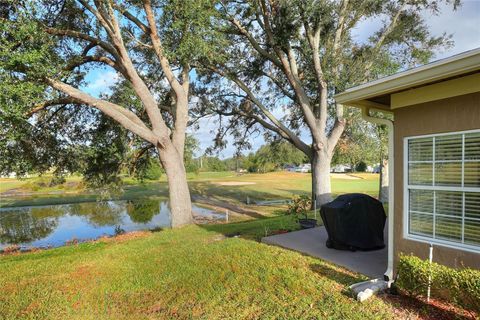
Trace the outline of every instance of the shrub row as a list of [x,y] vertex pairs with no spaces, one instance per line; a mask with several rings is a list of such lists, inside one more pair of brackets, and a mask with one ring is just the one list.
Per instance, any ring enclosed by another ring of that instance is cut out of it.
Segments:
[[428,260],[423,260],[417,257],[409,255],[401,255],[398,268],[398,277],[396,284],[398,288],[402,289],[408,294],[417,297],[422,296],[426,296],[429,279],[429,274],[431,274],[431,296],[451,302],[461,307],[479,312],[480,310],[480,271],[468,268],[460,269],[455,269],[434,263],[430,265]]

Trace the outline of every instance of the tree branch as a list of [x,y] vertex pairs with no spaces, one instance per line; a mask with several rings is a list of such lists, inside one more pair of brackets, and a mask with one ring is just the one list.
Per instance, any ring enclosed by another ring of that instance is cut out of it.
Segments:
[[140,28],[144,33],[149,34],[150,30],[148,26],[148,25],[145,24],[139,19],[131,13],[129,11],[118,4],[114,4],[114,7],[126,18],[132,22]]
[[327,146],[329,154],[332,154],[335,147],[343,132],[345,128],[346,122],[344,118],[343,117],[343,105],[339,104],[336,104],[336,110],[337,114],[336,118],[335,123],[331,131],[327,141]]
[[34,106],[32,109],[24,114],[27,118],[31,117],[34,114],[51,106],[69,104],[71,104],[79,102],[79,101],[73,98],[69,97],[62,97],[64,98],[59,98],[43,102]]
[[99,46],[117,58],[119,57],[118,53],[115,48],[108,43],[99,39],[77,31],[71,30],[57,29],[48,27],[44,29],[48,34],[60,36],[65,36],[74,38],[84,40]]
[[103,63],[110,66],[120,72],[123,73],[124,71],[116,62],[107,57],[103,56],[85,56],[81,57],[78,57],[78,59],[73,59],[70,63],[69,62],[65,68],[65,70],[69,71],[75,69],[75,68],[87,63],[94,62],[98,62]]
[[[154,97],[153,96],[145,83],[140,77],[136,69],[135,68],[123,41],[120,26],[116,17],[111,2],[107,3],[109,13],[106,13],[101,3],[95,0],[95,3],[99,9],[97,13],[103,18],[109,15],[110,22],[108,26],[104,26],[107,30],[110,36],[110,38],[118,53],[118,57],[116,62],[124,72],[122,73],[132,84],[133,88],[145,107],[154,133],[162,137],[162,140],[168,139],[169,135],[169,131],[164,121]],[[165,145],[166,144],[162,141],[161,145]]]
[[264,75],[264,76],[268,78],[276,85],[278,89],[282,91],[282,94],[289,98],[293,101],[296,101],[296,99],[295,95],[291,93],[280,83],[278,79],[276,79],[273,75],[262,70],[259,71]]
[[232,81],[247,94],[248,97],[262,112],[279,130],[283,131],[296,146],[305,153],[308,154],[309,150],[310,150],[309,146],[299,139],[298,136],[289,129],[282,123],[269,111],[267,107],[262,104],[256,97],[246,84],[233,74],[227,74],[217,68],[210,67],[211,70],[220,75]]
[[159,37],[155,20],[155,16],[151,6],[150,0],[145,0],[143,1],[150,32],[149,34],[153,45],[154,50],[158,58],[159,58],[162,69],[169,83],[175,91],[179,94],[183,92],[183,88],[182,87],[173,73],[170,64],[168,60],[163,53],[163,49],[161,41]]
[[333,45],[333,52],[334,56],[337,54],[342,36],[345,24],[346,13],[349,1],[350,0],[343,0],[339,14],[339,18],[337,28],[335,32],[335,35]]
[[[112,36],[113,32],[113,28],[112,26],[106,18],[103,13],[102,10],[96,10],[87,2],[89,1],[82,0],[78,0],[87,10],[93,14],[100,23],[105,29],[110,36]],[[100,5],[98,1],[94,1],[95,5],[100,9]]]
[[388,36],[395,28],[398,22],[400,16],[407,6],[407,4],[405,1],[400,7],[393,17],[389,24],[385,29],[377,40],[375,45],[372,50],[372,54],[370,60],[365,66],[366,74],[367,79],[374,61],[374,57],[378,50],[382,47],[385,40]]
[[50,86],[57,90],[62,92],[71,98],[86,105],[93,107],[101,111],[116,121],[124,127],[147,141],[157,145],[159,142],[159,138],[132,112],[116,104],[100,99],[96,98],[81,91],[80,90],[62,82],[50,78],[45,80]]
[[271,54],[260,46],[260,45],[255,39],[241,24],[238,20],[230,16],[229,20],[238,30],[243,36],[247,38],[247,39],[256,51],[261,55],[269,60],[275,65],[280,68],[282,68],[282,64],[281,63],[275,56]]

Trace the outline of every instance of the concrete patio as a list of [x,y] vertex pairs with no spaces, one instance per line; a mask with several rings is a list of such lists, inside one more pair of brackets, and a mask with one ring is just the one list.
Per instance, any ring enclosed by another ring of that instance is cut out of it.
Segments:
[[[387,248],[373,251],[358,251],[354,252],[331,249],[327,248],[325,244],[328,237],[325,227],[320,227],[271,236],[262,238],[262,242],[266,244],[274,245],[293,250],[315,257],[325,260],[344,267],[348,269],[365,275],[372,278],[383,278],[383,274],[387,267]],[[386,233],[384,238],[386,243],[387,238]]]

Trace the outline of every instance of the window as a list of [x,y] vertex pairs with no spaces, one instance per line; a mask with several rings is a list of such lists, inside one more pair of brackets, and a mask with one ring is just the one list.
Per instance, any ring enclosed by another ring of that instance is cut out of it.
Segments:
[[405,212],[404,234],[406,238],[435,243],[476,252],[480,252],[480,130],[407,138],[405,138],[404,182]]

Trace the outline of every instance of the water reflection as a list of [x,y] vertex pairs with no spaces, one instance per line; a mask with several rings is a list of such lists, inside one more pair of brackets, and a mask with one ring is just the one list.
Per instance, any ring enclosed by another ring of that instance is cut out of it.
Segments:
[[40,218],[36,217],[34,213],[36,210],[22,208],[14,211],[1,212],[0,219],[0,246],[4,243],[8,244],[25,243],[31,242],[35,240],[41,239],[49,235],[58,225],[58,217],[48,217]]
[[[171,226],[170,213],[167,202],[156,199],[143,199],[140,200],[93,202],[33,207],[9,208],[0,208],[0,250],[13,244],[28,247],[60,246],[73,239],[81,240],[94,239],[106,235],[114,235],[119,230],[130,231],[152,229]],[[194,215],[215,219],[223,219],[224,216],[204,208],[193,206]]]
[[[132,221],[136,223],[146,223],[152,220],[155,214],[158,213],[159,209],[158,205],[159,205],[158,201],[128,201],[126,207],[127,213]],[[160,211],[161,213],[161,206]]]
[[110,201],[106,202],[88,203],[80,203],[68,205],[65,209],[65,213],[72,216],[85,217],[91,225],[98,227],[106,226],[111,225],[118,225],[122,223],[122,211],[124,211],[124,205],[120,203],[117,203]]

